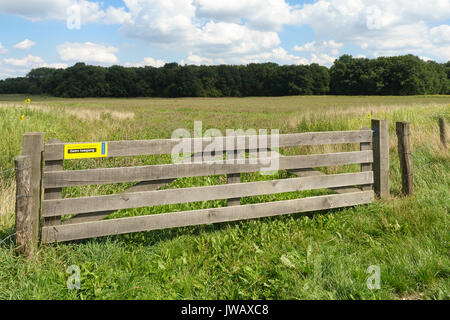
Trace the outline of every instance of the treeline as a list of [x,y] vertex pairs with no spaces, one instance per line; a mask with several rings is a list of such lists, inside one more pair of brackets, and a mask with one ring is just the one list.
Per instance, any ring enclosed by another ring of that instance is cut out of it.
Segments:
[[62,97],[234,97],[257,96],[312,95],[335,94],[340,95],[403,95],[426,94],[450,94],[450,62],[442,65],[432,61],[426,62],[415,56],[383,57],[375,59],[357,58],[347,55],[338,58],[330,69],[317,64],[305,65],[278,65],[274,63],[239,65],[199,66],[181,66],[176,63],[169,63],[159,68],[149,67],[129,67],[115,66],[107,67],[93,66],[80,63],[65,69],[39,68],[31,70],[26,77],[12,78],[0,81],[0,93],[45,94]]
[[415,56],[411,55],[392,57],[381,57],[376,59],[354,58],[348,55],[344,55],[339,58],[329,70],[330,76],[330,93],[341,95],[411,95],[434,94],[446,94],[450,93],[450,61],[445,64],[440,64],[433,61],[425,61]]

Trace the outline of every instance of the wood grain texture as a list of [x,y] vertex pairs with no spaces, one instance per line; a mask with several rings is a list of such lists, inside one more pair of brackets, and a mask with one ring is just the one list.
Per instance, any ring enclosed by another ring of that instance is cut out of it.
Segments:
[[402,193],[405,195],[412,195],[414,190],[413,175],[413,164],[411,151],[410,140],[410,126],[408,122],[396,122],[396,132],[398,143],[398,151],[401,171],[402,179]]
[[[63,222],[63,224],[68,224],[85,222],[96,221],[102,220],[117,210],[106,210],[108,211],[93,212],[78,214]],[[174,180],[157,180],[153,181],[146,181],[136,184],[136,185],[126,189],[119,194],[125,194],[129,193],[151,191],[156,190],[163,186],[165,186]]]
[[31,133],[25,133],[23,136],[22,155],[30,156],[31,160],[31,171],[32,213],[31,217],[32,229],[32,233],[31,237],[36,244],[39,240],[40,222],[41,204],[42,182],[43,155],[44,141],[44,133],[33,132]]
[[380,120],[372,119],[373,141],[373,161],[374,183],[374,190],[378,197],[382,199],[386,199],[390,197],[389,182],[390,169],[389,166],[389,129],[387,120]]
[[[335,144],[350,143],[370,142],[372,138],[372,131],[353,130],[355,131],[308,132],[308,133],[279,134],[279,145],[275,147],[283,147],[307,145]],[[182,141],[181,139],[155,139],[154,140],[108,141],[108,157],[145,155],[160,154],[170,154],[175,146],[179,145]],[[241,139],[245,142],[246,149],[253,144],[250,142],[255,140],[255,136],[230,136],[228,137],[223,137],[222,141],[218,141],[217,147],[214,151],[223,151],[230,150],[229,146],[233,146],[237,146],[236,140]],[[46,160],[62,160],[64,156],[64,145],[67,143],[59,143],[55,144],[45,144],[45,154]],[[190,146],[192,152],[205,151],[211,144],[211,138],[195,138],[185,140],[186,146]],[[269,136],[266,147],[271,148],[271,140]],[[194,145],[201,146],[202,150],[194,150]],[[240,148],[234,147],[233,151]]]
[[444,149],[447,149],[447,134],[446,123],[445,118],[439,118],[440,137],[440,140],[442,145]]
[[[233,184],[240,183],[240,173],[236,173],[238,174],[228,174],[227,177],[227,181],[229,184]],[[240,205],[240,197],[236,197],[234,198],[229,198],[227,201],[227,205],[229,206]]]
[[43,228],[43,241],[47,243],[58,241],[59,242],[111,235],[170,228],[215,223],[250,219],[281,215],[302,212],[307,212],[345,207],[364,204],[372,202],[374,196],[373,191],[360,191],[360,192],[335,195],[330,195],[291,200],[227,207],[179,212],[124,218],[83,223],[55,226],[48,226]]
[[[267,163],[262,160],[274,160],[270,158],[260,159],[247,159],[242,164],[230,163],[221,163],[207,162],[201,163],[157,165],[134,167],[109,168],[82,170],[46,172],[44,175],[44,182],[45,188],[56,188],[60,187],[118,183],[180,178],[185,177],[202,176],[249,172],[255,172],[268,167]],[[373,161],[373,154],[371,150],[362,151],[309,155],[282,157],[278,158],[279,163],[278,170],[305,168],[320,167],[326,166],[363,163],[368,163]],[[258,163],[251,163],[255,160]]]
[[16,251],[26,257],[30,257],[37,248],[37,241],[33,239],[32,200],[31,175],[31,156],[19,156],[15,158],[16,184],[16,193],[15,216],[15,235]]
[[111,195],[51,200],[44,200],[43,205],[43,213],[44,217],[49,217],[67,214],[74,214],[134,208],[181,203],[235,198],[278,193],[317,189],[368,184],[373,182],[373,172],[359,172],[331,175],[325,175],[275,180],[221,185],[201,187],[197,187],[141,192]]
[[[372,146],[371,147],[371,142],[361,142],[360,145],[360,151],[362,151],[371,150]],[[370,171],[372,170],[371,165],[371,163],[362,163],[360,168],[361,172],[365,172]],[[362,188],[363,191],[372,190],[373,187],[371,183],[370,185],[363,185]],[[368,130],[368,128],[364,127],[360,130]]]
[[[63,160],[45,160],[44,172],[59,171],[63,170]],[[62,199],[62,188],[44,188],[44,200]],[[57,225],[61,224],[61,218],[58,216],[50,218],[44,218],[44,226]],[[62,143],[58,139],[54,139],[50,141],[49,140],[49,144]],[[45,152],[44,155],[45,158]]]

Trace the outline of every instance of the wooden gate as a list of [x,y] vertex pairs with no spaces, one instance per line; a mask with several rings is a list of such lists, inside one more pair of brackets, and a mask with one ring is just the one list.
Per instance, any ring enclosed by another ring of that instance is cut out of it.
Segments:
[[[25,134],[23,155],[29,155],[34,164],[32,168],[31,187],[36,204],[31,215],[35,218],[43,217],[41,239],[43,243],[58,242],[144,231],[249,219],[346,207],[371,203],[374,199],[374,192],[383,198],[388,196],[389,184],[389,151],[387,121],[372,120],[372,130],[366,129],[350,131],[316,132],[279,135],[279,147],[357,143],[361,148],[357,151],[335,153],[282,156],[278,159],[279,170],[288,170],[299,177],[276,180],[241,183],[239,174],[258,171],[266,166],[259,161],[255,162],[248,158],[231,163],[214,161],[200,162],[184,163],[130,167],[104,168],[77,170],[63,170],[63,161],[67,161],[65,148],[71,144],[53,141],[43,145],[43,134]],[[107,149],[106,157],[134,156],[171,153],[174,146],[180,143],[176,138],[138,141],[111,141],[106,143]],[[228,199],[228,206],[224,207],[101,220],[116,210],[211,200]],[[119,194],[62,199],[62,187],[121,183],[126,182],[141,182]],[[240,205],[239,198],[244,197],[325,188],[336,190],[336,194],[331,194],[290,200]],[[227,175],[229,184],[198,187],[156,190],[176,178],[216,175]],[[359,172],[327,175],[313,168],[361,163]],[[203,150],[211,141],[207,138],[189,139],[189,145],[201,144]],[[225,137],[222,150],[229,152],[229,145]],[[74,215],[70,219],[60,222],[63,215]],[[39,164],[43,161],[45,165],[43,172]],[[245,136],[247,146],[251,136]],[[267,157],[274,156],[272,151]],[[39,194],[39,185],[43,188]],[[270,142],[267,147],[270,152]]]

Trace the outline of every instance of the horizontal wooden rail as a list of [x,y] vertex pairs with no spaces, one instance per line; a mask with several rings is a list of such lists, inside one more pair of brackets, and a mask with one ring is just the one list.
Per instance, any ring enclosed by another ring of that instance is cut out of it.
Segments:
[[43,205],[43,217],[60,216],[66,214],[75,214],[146,207],[152,206],[191,202],[233,198],[279,193],[326,188],[369,184],[373,183],[373,172],[363,172],[361,173],[349,173],[332,175],[316,176],[275,180],[200,187],[173,189],[100,196],[50,200],[44,200]]
[[242,220],[296,213],[338,208],[371,203],[374,199],[374,195],[373,191],[363,191],[352,193],[312,197],[290,200],[254,204],[197,210],[141,216],[107,220],[54,226],[47,226],[42,229],[42,239],[43,243],[59,242],[112,235],[187,226]]
[[[52,188],[104,184],[145,181],[187,177],[202,176],[248,172],[255,172],[268,167],[267,162],[262,161],[267,159],[258,159],[259,164],[250,163],[251,159],[245,159],[245,163],[241,164],[216,163],[212,162],[157,165],[134,167],[110,168],[79,170],[55,171],[44,173],[44,188]],[[362,151],[322,154],[282,157],[278,158],[279,164],[278,169],[281,170],[319,167],[350,164],[369,163],[373,162],[373,154],[371,150]]]
[[[356,130],[354,131],[309,132],[307,133],[283,134],[279,134],[279,147],[285,147],[307,145],[317,145],[334,144],[353,143],[370,142],[372,139],[372,130]],[[151,140],[115,141],[108,142],[108,157],[131,156],[161,154],[170,154],[175,146],[181,143],[182,139],[155,139]],[[63,160],[64,156],[64,145],[69,143],[53,143],[45,145],[45,158],[47,161],[58,160]],[[245,139],[245,145],[248,149],[250,145],[249,140],[256,136],[229,136],[223,137],[222,146],[214,151],[237,150],[235,141],[238,139]],[[202,145],[202,151],[211,143],[211,138],[191,138],[188,143],[191,145],[192,152],[194,152],[194,144],[198,144]],[[271,140],[269,134],[266,148],[271,148]],[[235,147],[230,149],[230,145]]]

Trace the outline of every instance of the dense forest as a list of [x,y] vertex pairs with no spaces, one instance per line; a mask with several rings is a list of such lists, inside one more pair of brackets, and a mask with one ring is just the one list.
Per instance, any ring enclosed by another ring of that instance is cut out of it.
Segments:
[[160,68],[148,67],[128,67],[116,66],[106,67],[94,66],[78,63],[66,69],[39,68],[31,70],[26,77],[11,78],[0,81],[0,93],[44,94],[62,97],[225,97],[302,95],[322,95],[326,94],[347,95],[405,95],[428,94],[450,94],[450,61],[442,65],[432,61],[426,62],[415,56],[411,55],[392,57],[381,57],[376,59],[354,58],[349,55],[342,55],[330,69],[317,64],[305,65],[278,65],[274,63],[239,65],[195,66],[191,65],[181,66],[176,63],[169,63]]

